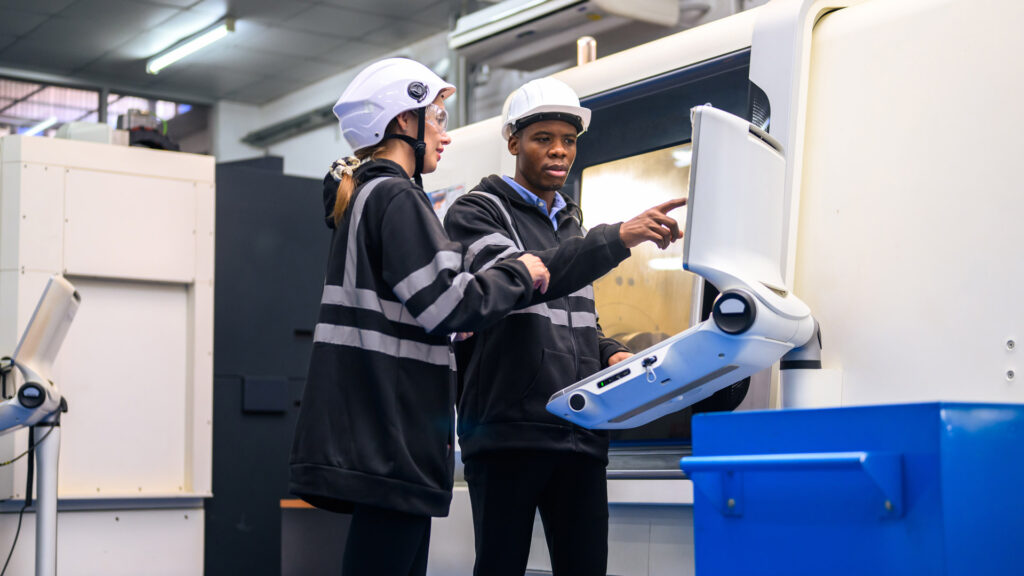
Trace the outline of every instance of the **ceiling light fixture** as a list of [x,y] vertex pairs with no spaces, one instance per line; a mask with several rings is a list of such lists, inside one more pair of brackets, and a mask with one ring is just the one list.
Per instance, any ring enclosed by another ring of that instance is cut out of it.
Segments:
[[51,116],[25,131],[21,135],[28,136],[34,136],[53,126],[58,122],[58,118],[54,116]]
[[150,74],[157,74],[163,69],[224,37],[229,33],[234,31],[235,20],[231,18],[226,18],[216,24],[178,43],[147,60],[146,71]]

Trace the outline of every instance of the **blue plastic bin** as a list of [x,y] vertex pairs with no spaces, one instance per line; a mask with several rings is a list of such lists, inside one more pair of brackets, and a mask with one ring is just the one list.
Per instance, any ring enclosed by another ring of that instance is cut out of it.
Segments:
[[789,410],[697,415],[693,421],[693,456],[681,459],[680,467],[693,479],[696,571],[698,576],[757,575],[1024,575],[1024,405],[930,403],[812,410]]

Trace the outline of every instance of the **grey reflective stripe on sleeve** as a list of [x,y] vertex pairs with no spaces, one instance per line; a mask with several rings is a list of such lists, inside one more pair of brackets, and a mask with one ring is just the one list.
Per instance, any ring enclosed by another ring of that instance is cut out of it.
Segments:
[[432,345],[411,340],[401,339],[378,332],[369,330],[364,330],[352,327],[321,323],[316,326],[313,341],[342,346],[348,346],[381,353],[397,358],[416,360],[431,364],[450,367],[450,348],[446,345]]
[[504,217],[507,225],[507,229],[511,234],[515,242],[515,244],[521,251],[523,248],[523,244],[518,236],[515,229],[512,224],[512,220],[502,201],[497,197],[489,193],[477,190],[473,190],[471,193],[480,195],[487,198],[496,205]]
[[436,277],[444,270],[458,271],[462,265],[462,256],[459,252],[451,251],[441,251],[436,253],[432,261],[428,264],[410,274],[394,286],[393,291],[401,300],[406,301],[419,291],[433,283]]
[[415,319],[424,327],[427,332],[431,331],[447,317],[448,317],[462,300],[466,286],[469,282],[474,280],[474,276],[470,273],[462,272],[455,277],[450,287],[443,293]]
[[[512,248],[516,248],[515,243],[508,237],[500,233],[495,232],[480,238],[471,244],[466,251],[464,267],[467,270],[471,269],[471,265],[476,256],[483,250],[488,247],[495,246],[507,246]],[[508,254],[508,251],[503,252]]]
[[332,285],[325,285],[321,304],[349,307],[375,311],[382,313],[389,321],[418,326],[420,325],[401,302],[392,301],[381,299],[375,291],[367,289],[361,289]]
[[367,199],[379,183],[387,179],[389,177],[380,177],[372,180],[364,185],[351,208],[352,212],[352,218],[349,229],[346,247],[346,253],[344,273],[342,286],[355,287],[357,270],[356,262],[357,246],[356,240],[360,221]]
[[574,297],[585,298],[592,301],[594,300],[594,292],[593,285],[587,285],[587,286],[568,295],[570,297]]
[[477,270],[477,272],[481,272],[486,270],[493,266],[499,260],[509,255],[518,251],[518,247],[511,246],[486,263]]
[[[546,304],[537,304],[521,309],[510,312],[509,316],[517,314],[532,314],[542,316],[548,319],[552,324],[562,326],[568,327],[570,315],[564,310],[556,309],[552,308]],[[575,329],[585,327],[596,328],[596,318],[595,314],[588,312],[571,312],[572,325]]]

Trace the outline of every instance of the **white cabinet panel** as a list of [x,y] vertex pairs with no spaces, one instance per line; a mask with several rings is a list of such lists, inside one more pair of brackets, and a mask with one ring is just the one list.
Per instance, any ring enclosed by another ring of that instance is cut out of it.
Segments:
[[19,235],[21,230],[19,225],[20,215],[20,194],[21,174],[20,169],[22,163],[0,163],[0,188],[3,192],[0,196],[0,270],[12,270],[19,266],[18,257]]
[[60,497],[108,497],[161,495],[182,493],[186,485],[186,399],[193,379],[188,372],[188,293],[185,285],[99,280],[71,277],[83,300],[55,365],[55,377],[68,401],[69,410],[62,418],[63,433],[59,475]]
[[[138,576],[199,576],[203,575],[204,514],[202,509],[167,509],[159,510],[61,511],[58,517],[57,573],[63,576]],[[27,575],[34,573],[35,533],[34,513],[26,512],[16,546],[8,567],[8,574]],[[18,515],[9,513],[0,516],[0,541],[9,547],[14,537]],[[4,548],[5,557],[9,548]]]
[[70,275],[126,278],[191,283],[196,275],[196,186],[195,182],[161,179],[70,168],[67,174],[64,247],[66,273]]
[[21,167],[20,210],[17,216],[21,232],[18,244],[20,265],[25,270],[46,271],[61,270],[62,260],[61,254],[63,229],[64,177],[65,171],[63,167],[34,164],[26,164]]

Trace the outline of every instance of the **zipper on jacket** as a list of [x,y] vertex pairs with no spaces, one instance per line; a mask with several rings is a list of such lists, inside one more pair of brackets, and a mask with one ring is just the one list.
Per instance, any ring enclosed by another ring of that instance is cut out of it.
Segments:
[[[579,377],[580,360],[576,343],[574,327],[572,321],[572,310],[569,296],[563,297],[565,304],[565,308],[567,316],[568,327],[570,332],[570,340],[572,348],[574,363],[574,376],[578,381]],[[571,441],[571,446],[574,451],[577,450],[576,426],[570,423]],[[552,225],[553,234],[557,245],[560,245],[560,238],[557,229]]]
[[[569,296],[564,296],[565,308],[567,315],[567,320],[570,331],[570,340],[572,347],[574,362],[574,376],[579,380],[579,373],[580,363],[578,351],[576,344],[575,333],[571,317],[572,311]],[[560,238],[557,230],[552,226],[553,235],[557,245],[560,244]]]

